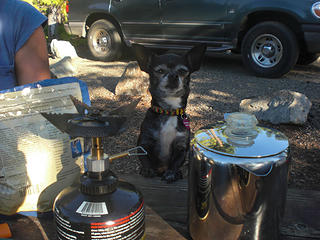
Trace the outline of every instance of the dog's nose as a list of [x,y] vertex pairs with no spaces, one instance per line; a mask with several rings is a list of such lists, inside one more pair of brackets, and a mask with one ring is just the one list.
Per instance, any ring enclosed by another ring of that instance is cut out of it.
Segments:
[[176,74],[170,74],[168,77],[168,81],[167,88],[174,89],[178,88],[179,86],[179,76]]
[[177,83],[179,82],[179,78],[178,74],[170,74],[169,76],[169,80],[172,81],[173,81]]

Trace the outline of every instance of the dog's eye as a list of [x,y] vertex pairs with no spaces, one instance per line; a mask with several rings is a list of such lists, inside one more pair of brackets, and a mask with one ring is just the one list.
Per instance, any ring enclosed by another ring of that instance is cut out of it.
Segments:
[[158,74],[164,74],[165,73],[164,69],[160,69],[162,68],[158,69],[153,70]]

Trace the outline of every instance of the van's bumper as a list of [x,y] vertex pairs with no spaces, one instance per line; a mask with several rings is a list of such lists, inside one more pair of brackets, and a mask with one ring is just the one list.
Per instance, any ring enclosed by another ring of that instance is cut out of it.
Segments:
[[69,23],[65,23],[64,26],[66,32],[71,35],[83,36],[83,23],[81,22],[67,22]]
[[306,45],[307,51],[307,52],[312,53],[320,53],[320,24],[314,25],[316,24],[305,24],[301,26],[304,33],[304,37]]

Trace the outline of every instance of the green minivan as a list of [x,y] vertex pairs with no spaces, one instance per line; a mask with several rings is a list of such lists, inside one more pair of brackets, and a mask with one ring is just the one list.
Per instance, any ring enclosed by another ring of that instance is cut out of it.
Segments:
[[66,32],[87,38],[90,51],[96,59],[106,61],[115,60],[119,58],[125,46],[129,46],[133,43],[138,43],[150,47],[161,49],[188,49],[198,43],[207,43],[207,51],[216,52],[231,51],[242,55],[244,65],[255,75],[270,78],[280,77],[288,72],[296,64],[310,64],[316,60],[320,51],[320,3],[316,0],[70,0],[68,4],[68,21],[65,25]]

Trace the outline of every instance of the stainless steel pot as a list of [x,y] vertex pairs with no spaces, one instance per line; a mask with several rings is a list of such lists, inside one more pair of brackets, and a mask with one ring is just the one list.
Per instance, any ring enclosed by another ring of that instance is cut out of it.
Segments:
[[279,229],[281,219],[284,213],[287,189],[288,162],[288,141],[285,135],[278,131],[263,127],[258,127],[244,120],[244,125],[248,123],[253,126],[245,127],[241,125],[231,126],[227,123],[213,128],[198,131],[191,143],[191,156],[189,170],[189,232],[194,240],[209,240],[259,239],[274,240],[279,238],[280,233]]

